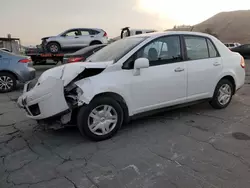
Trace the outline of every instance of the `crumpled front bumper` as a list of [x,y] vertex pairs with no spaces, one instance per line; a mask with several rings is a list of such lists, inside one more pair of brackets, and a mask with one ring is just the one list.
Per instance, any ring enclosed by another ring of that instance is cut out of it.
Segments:
[[32,119],[39,120],[45,119],[54,116],[70,109],[65,99],[64,93],[64,89],[63,80],[52,77],[49,77],[41,83],[36,85],[31,89],[29,88],[31,83],[31,82],[26,83],[24,87],[23,93],[18,99],[18,106],[25,109],[28,117]]

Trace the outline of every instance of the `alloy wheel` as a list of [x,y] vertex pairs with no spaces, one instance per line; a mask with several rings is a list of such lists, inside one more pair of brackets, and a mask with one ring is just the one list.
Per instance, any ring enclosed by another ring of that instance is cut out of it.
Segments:
[[218,101],[218,102],[223,106],[227,104],[230,100],[232,95],[232,91],[230,86],[228,84],[224,84],[219,88]]
[[118,121],[118,116],[116,111],[112,106],[108,105],[100,105],[92,110],[89,115],[88,120],[88,126],[91,132],[95,134],[96,135],[105,135],[109,133],[115,128]]
[[8,76],[0,76],[0,90],[3,91],[11,90],[11,89],[14,85],[14,81]]
[[59,50],[57,45],[51,45],[50,47],[50,51],[53,52],[58,52],[58,50]]

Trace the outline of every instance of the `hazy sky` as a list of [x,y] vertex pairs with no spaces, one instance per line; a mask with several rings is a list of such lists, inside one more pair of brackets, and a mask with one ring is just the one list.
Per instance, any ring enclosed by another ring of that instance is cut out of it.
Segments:
[[0,36],[6,36],[9,32],[14,37],[20,37],[23,44],[40,44],[40,38],[47,36],[56,35],[69,28],[76,27],[96,27],[101,28],[107,31],[109,37],[117,37],[120,33],[120,29],[125,26],[129,26],[133,28],[144,28],[161,30],[169,28],[176,24],[196,24],[212,16],[218,12],[243,9],[250,9],[250,1],[244,0],[231,1],[219,0],[211,0],[207,1],[199,0],[0,0]]

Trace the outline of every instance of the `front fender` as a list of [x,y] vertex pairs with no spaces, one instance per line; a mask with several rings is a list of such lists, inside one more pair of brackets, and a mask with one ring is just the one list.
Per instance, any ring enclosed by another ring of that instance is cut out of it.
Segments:
[[59,44],[61,47],[62,45],[59,40],[56,39],[58,38],[51,37],[53,38],[49,38],[46,40],[46,44],[54,42]]
[[100,94],[105,93],[114,93],[122,97],[128,107],[129,113],[131,116],[130,110],[131,102],[129,99],[129,89],[126,91],[123,90],[125,89],[122,89],[116,86],[108,85],[110,86],[105,85],[105,87],[103,87],[100,85],[96,87],[93,87],[93,84],[89,78],[87,78],[74,83],[82,89],[83,93],[79,98],[79,100],[85,104],[89,104],[94,97]]

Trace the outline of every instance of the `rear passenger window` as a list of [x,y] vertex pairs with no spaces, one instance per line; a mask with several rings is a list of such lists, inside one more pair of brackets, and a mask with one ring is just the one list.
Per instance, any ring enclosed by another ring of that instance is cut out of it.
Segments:
[[184,36],[184,39],[186,44],[187,56],[189,60],[195,60],[209,58],[209,53],[208,51],[206,39],[202,37],[190,36]]
[[96,35],[100,33],[99,31],[95,30],[90,30],[90,35]]
[[215,48],[215,47],[209,39],[207,39],[207,41],[209,52],[209,57],[211,58],[218,57],[218,54],[216,49]]

